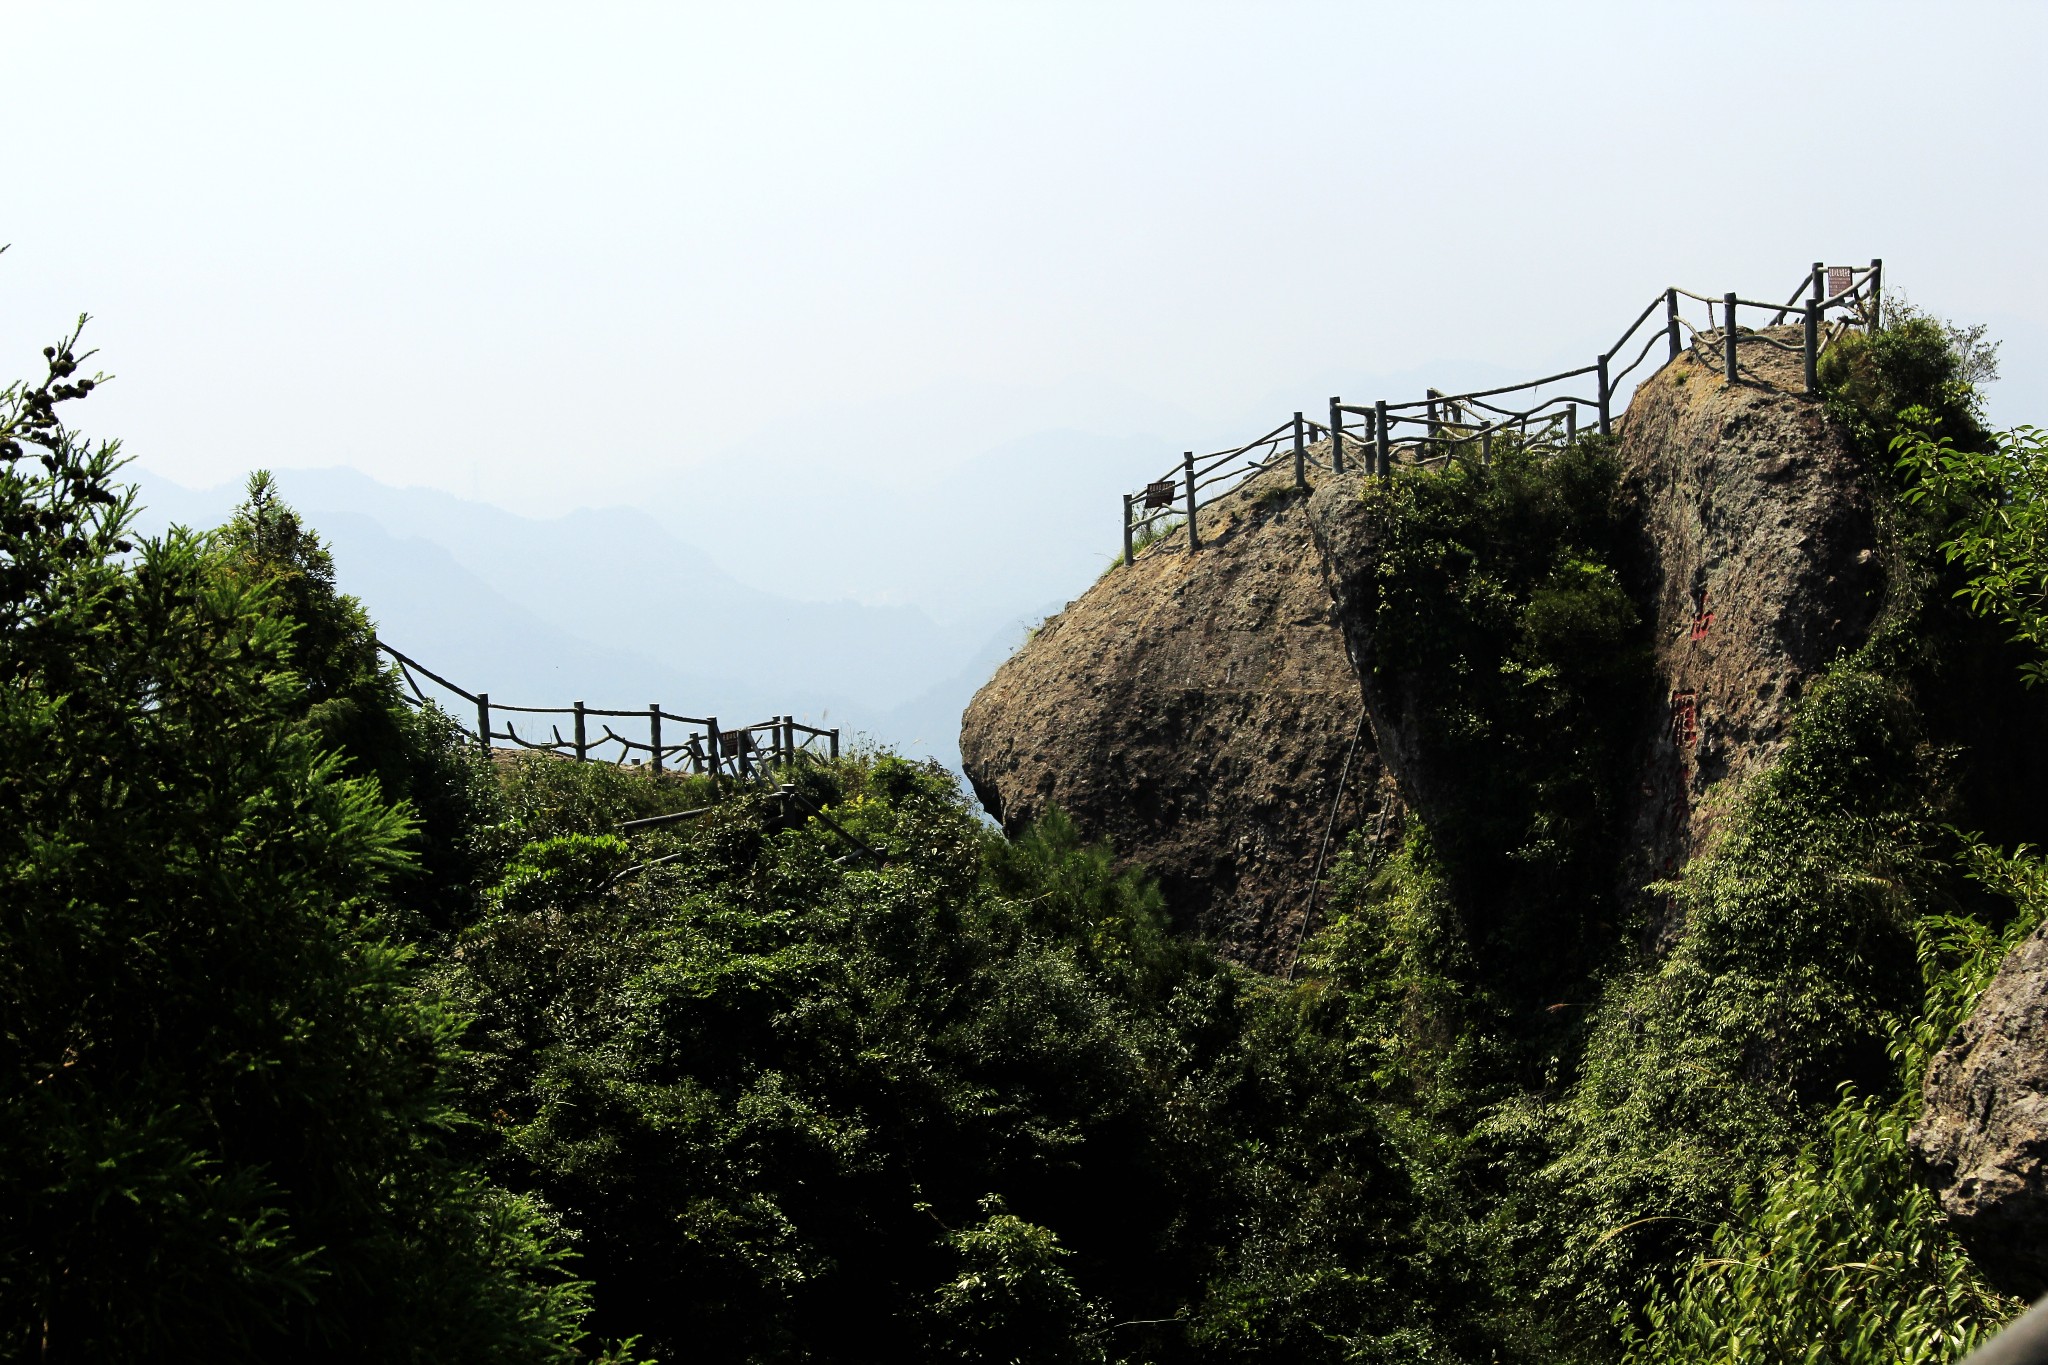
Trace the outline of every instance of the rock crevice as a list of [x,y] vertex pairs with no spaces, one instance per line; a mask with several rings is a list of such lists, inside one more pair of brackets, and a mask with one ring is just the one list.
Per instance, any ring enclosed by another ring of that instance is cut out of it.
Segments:
[[[1375,641],[1350,582],[1371,559],[1357,476],[1319,475],[1305,498],[1283,468],[1259,475],[1202,515],[1203,549],[1193,553],[1175,536],[1115,569],[1040,629],[973,699],[962,722],[963,766],[983,804],[1013,831],[1054,805],[1158,875],[1181,920],[1254,966],[1284,965],[1299,935],[1328,831],[1340,838],[1367,820],[1384,830],[1404,805],[1429,815],[1456,783],[1435,781],[1417,722],[1372,692]],[[1685,354],[1639,388],[1620,424],[1621,499],[1640,546],[1636,598],[1651,622],[1658,689],[1654,708],[1615,721],[1632,729],[1641,758],[1630,808],[1625,891],[1667,875],[1704,844],[1715,816],[1709,790],[1730,791],[1776,758],[1797,698],[1838,653],[1866,639],[1883,592],[1872,510],[1851,456],[1802,388],[1799,361],[1760,337],[1743,342],[1741,383]],[[1362,707],[1371,721],[1353,751]]]

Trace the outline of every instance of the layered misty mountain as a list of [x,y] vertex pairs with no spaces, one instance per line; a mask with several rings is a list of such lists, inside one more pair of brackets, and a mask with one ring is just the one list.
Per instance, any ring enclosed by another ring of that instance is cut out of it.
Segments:
[[[786,713],[958,767],[959,720],[968,700],[1037,624],[1084,591],[1120,554],[1119,494],[1174,468],[1181,448],[1215,449],[1259,434],[1302,405],[1319,418],[1320,394],[1419,395],[1429,382],[1493,383],[1511,374],[1466,361],[1380,375],[1335,371],[1309,379],[1298,394],[1269,392],[1204,418],[1111,386],[1076,383],[1050,391],[945,385],[921,393],[815,407],[685,471],[648,477],[644,496],[616,498],[616,471],[585,469],[597,500],[631,504],[532,517],[428,487],[391,487],[350,468],[275,469],[282,494],[332,546],[342,587],[363,601],[384,640],[465,688],[516,705],[648,706],[743,724]],[[220,525],[243,495],[239,482],[196,490],[140,470],[144,531]],[[460,469],[437,466],[421,475],[447,479]]]
[[[802,600],[742,584],[651,512],[639,509],[578,510],[554,519],[529,518],[431,489],[388,487],[352,470],[279,470],[280,491],[331,545],[341,586],[363,602],[384,640],[457,684],[515,705],[661,706],[741,724],[785,713],[957,765],[957,719],[966,699],[1023,634],[1023,625],[984,615],[941,625],[917,607]],[[141,530],[158,534],[173,523],[209,528],[227,520],[243,492],[236,484],[194,491],[141,472]]]

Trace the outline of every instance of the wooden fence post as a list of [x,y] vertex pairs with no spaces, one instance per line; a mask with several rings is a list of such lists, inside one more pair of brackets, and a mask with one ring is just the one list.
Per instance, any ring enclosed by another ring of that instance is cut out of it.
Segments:
[[1738,370],[1736,335],[1737,319],[1737,296],[1733,291],[1724,295],[1724,342],[1726,383],[1733,384],[1737,382]]
[[840,732],[836,727],[829,732],[829,757],[836,761],[839,756],[839,744]]
[[1184,452],[1185,500],[1189,548],[1191,552],[1199,550],[1200,546],[1197,528],[1197,497],[1195,459],[1192,451]]
[[661,714],[659,703],[649,705],[651,761],[653,771],[657,774],[662,773],[664,761],[662,749]]
[[1598,357],[1597,366],[1598,432],[1602,437],[1611,436],[1611,419],[1610,415],[1611,397],[1609,374],[1609,356],[1604,354]]
[[1297,410],[1294,414],[1293,429],[1294,468],[1295,484],[1297,489],[1305,489],[1307,485],[1305,471],[1306,461],[1304,423],[1304,414]]
[[1127,493],[1122,496],[1123,512],[1123,526],[1122,530],[1123,550],[1123,562],[1128,568],[1134,561],[1131,515],[1132,495]]
[[1805,306],[1803,331],[1804,351],[1804,379],[1805,391],[1810,394],[1818,393],[1817,361],[1820,303],[1811,299]]
[[482,692],[477,695],[477,711],[479,727],[479,739],[484,752],[488,755],[492,748],[489,693]]
[[1374,409],[1373,434],[1378,475],[1384,477],[1391,471],[1391,451],[1387,403],[1383,400],[1377,400]]
[[576,761],[586,761],[586,730],[585,705],[583,701],[579,700],[574,703],[574,744]]
[[1343,444],[1343,415],[1341,409],[1341,397],[1332,396],[1329,403],[1329,413],[1332,448],[1332,464],[1333,472],[1340,475],[1345,472]]
[[1566,446],[1576,443],[1577,437],[1577,406],[1575,402],[1567,402],[1565,409]]
[[1878,330],[1882,327],[1882,285],[1883,263],[1881,258],[1872,258],[1870,276],[1868,282],[1871,300],[1869,315],[1869,329],[1873,331]]
[[1825,263],[1817,261],[1812,264],[1812,275],[1810,281],[1810,298],[1816,302],[1822,301],[1826,298],[1825,285]]
[[783,761],[785,765],[793,765],[795,761],[795,723],[792,715],[784,715],[782,719]]
[[1482,425],[1481,432],[1481,460],[1482,466],[1490,466],[1493,424],[1491,419]]
[[1681,331],[1679,318],[1678,291],[1673,287],[1666,290],[1667,322],[1667,336],[1669,352],[1669,360],[1675,361],[1681,353]]
[[706,719],[706,764],[711,780],[714,797],[719,793],[721,760],[718,722],[714,716]]

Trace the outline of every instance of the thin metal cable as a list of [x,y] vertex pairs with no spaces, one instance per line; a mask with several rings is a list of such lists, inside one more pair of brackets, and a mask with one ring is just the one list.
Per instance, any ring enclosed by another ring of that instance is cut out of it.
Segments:
[[1310,897],[1290,959],[1285,979],[1292,983],[1299,954],[1311,930],[1323,869],[1345,791],[1348,786],[1348,777],[1357,748],[1365,730],[1369,712],[1363,707],[1343,764],[1329,819],[1311,880]]

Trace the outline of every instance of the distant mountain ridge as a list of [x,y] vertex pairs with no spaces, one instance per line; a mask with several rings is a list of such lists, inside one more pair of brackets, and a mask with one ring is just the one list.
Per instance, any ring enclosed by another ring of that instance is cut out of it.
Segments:
[[[1204,418],[1113,386],[1081,382],[1044,389],[962,385],[802,410],[774,429],[688,468],[644,479],[649,494],[633,504],[534,517],[430,487],[395,487],[348,468],[274,468],[284,495],[334,547],[343,589],[360,598],[389,641],[461,685],[518,704],[662,705],[739,724],[786,712],[958,766],[957,729],[968,699],[1038,622],[1059,611],[1116,559],[1118,496],[1173,463],[1182,447],[1212,449],[1261,430],[1329,394],[1407,393],[1454,376],[1486,382],[1503,371],[1486,363],[1434,362],[1396,376],[1334,370],[1306,381],[1303,396],[1270,392],[1243,405],[1239,419]],[[144,530],[220,524],[242,496],[239,482],[197,490],[141,470]],[[560,479],[565,504],[576,500],[573,460]]]
[[[942,628],[918,608],[795,600],[746,586],[644,509],[576,510],[556,519],[533,519],[435,490],[394,488],[347,469],[276,471],[281,492],[333,549],[341,588],[362,600],[383,637],[453,681],[514,704],[636,706],[651,703],[742,724],[783,712],[957,763],[954,732],[964,700],[1022,630],[971,623]],[[139,470],[142,530],[158,534],[175,522],[202,528],[222,524],[242,497],[237,484],[195,491]]]

